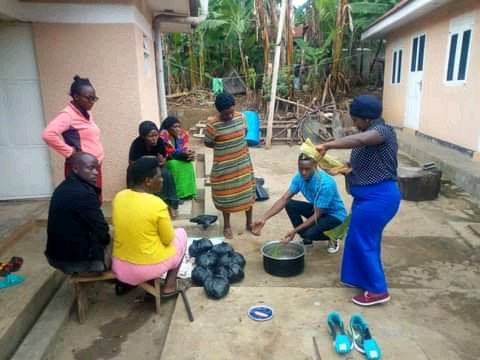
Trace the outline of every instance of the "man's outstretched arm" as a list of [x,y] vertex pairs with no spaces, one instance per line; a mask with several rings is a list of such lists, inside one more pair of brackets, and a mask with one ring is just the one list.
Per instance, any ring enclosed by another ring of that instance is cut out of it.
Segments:
[[259,234],[261,230],[267,221],[269,219],[277,214],[284,209],[287,203],[295,194],[287,191],[274,203],[270,209],[266,211],[264,215],[258,219],[254,221],[253,225],[253,229],[252,229],[254,233]]

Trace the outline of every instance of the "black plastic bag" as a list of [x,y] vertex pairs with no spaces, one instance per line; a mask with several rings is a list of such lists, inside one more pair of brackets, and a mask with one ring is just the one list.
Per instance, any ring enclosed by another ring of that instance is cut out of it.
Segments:
[[244,277],[244,273],[243,268],[238,264],[234,263],[227,267],[227,271],[228,279],[230,283],[233,283],[241,281]]
[[237,264],[241,266],[242,268],[243,269],[246,263],[244,256],[238,252],[234,252],[231,256],[232,256],[232,262]]
[[210,268],[201,266],[196,266],[192,271],[191,278],[193,283],[200,286],[203,286],[207,278],[213,276],[213,272]]
[[195,241],[194,239],[188,250],[191,257],[197,257],[203,253],[207,252],[208,251],[213,247],[213,243],[209,240],[211,239],[204,238],[196,240]]
[[202,254],[196,258],[196,265],[198,266],[209,267],[213,267],[217,264],[218,258],[218,257],[212,250],[202,253]]
[[221,276],[227,279],[228,281],[229,277],[229,267],[227,266],[217,266],[214,271],[214,275],[217,276]]
[[256,201],[265,201],[269,199],[269,195],[265,188],[263,186],[264,183],[264,179],[262,178],[257,178],[256,176],[255,181],[255,187],[256,197]]
[[217,263],[219,266],[223,266],[227,267],[231,265],[234,261],[233,253],[229,253],[222,255],[219,259]]
[[228,279],[222,276],[214,275],[215,276],[209,277],[205,280],[204,287],[205,292],[209,298],[215,299],[219,299],[225,297],[229,290],[230,285]]
[[234,249],[233,248],[230,244],[222,242],[222,243],[217,244],[212,247],[211,251],[218,255],[220,257],[226,254],[232,254],[234,253]]

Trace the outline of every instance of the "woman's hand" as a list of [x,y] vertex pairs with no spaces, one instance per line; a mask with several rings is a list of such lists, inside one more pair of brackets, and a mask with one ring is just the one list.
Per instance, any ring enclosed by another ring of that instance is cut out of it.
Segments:
[[324,144],[320,144],[315,146],[316,149],[322,157],[326,154],[327,150],[328,150]]
[[286,244],[287,243],[291,242],[294,239],[296,232],[294,229],[285,234],[281,240],[281,242]]
[[160,166],[164,166],[166,159],[162,154],[158,154],[157,156],[158,162]]
[[186,152],[187,156],[187,158],[189,161],[193,161],[195,158],[195,151],[193,150],[188,149]]

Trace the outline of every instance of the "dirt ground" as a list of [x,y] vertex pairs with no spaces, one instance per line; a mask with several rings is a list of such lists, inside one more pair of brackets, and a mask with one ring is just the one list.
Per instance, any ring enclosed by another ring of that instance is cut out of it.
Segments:
[[[480,356],[480,239],[468,229],[470,225],[480,223],[480,207],[452,184],[443,183],[441,197],[434,201],[416,203],[403,201],[399,212],[384,232],[383,259],[392,295],[391,303],[369,309],[358,308],[349,301],[355,290],[342,288],[339,283],[339,269],[341,254],[329,255],[321,242],[306,254],[305,273],[291,278],[279,278],[268,275],[263,269],[260,247],[266,241],[277,239],[291,227],[284,211],[269,221],[259,238],[244,232],[245,220],[243,214],[236,214],[231,218],[235,237],[230,243],[246,257],[245,279],[233,288],[227,297],[219,301],[207,300],[200,288],[191,289],[189,296],[196,321],[189,323],[180,300],[173,316],[174,300],[164,301],[161,317],[154,316],[153,304],[136,303],[137,291],[119,298],[115,296],[111,285],[104,284],[96,288],[97,302],[91,307],[88,320],[82,325],[77,324],[74,313],[62,329],[52,358],[65,360],[120,359],[159,359],[165,345],[164,359],[312,359],[311,335],[318,337],[323,359],[335,359],[324,325],[326,312],[338,309],[346,316],[356,311],[366,315],[374,334],[381,342],[385,359],[437,359],[478,360]],[[257,176],[263,177],[271,199],[254,205],[254,216],[262,214],[287,188],[296,166],[298,146],[278,145],[269,150],[261,148],[251,150]],[[276,306],[279,320],[254,329],[245,317],[247,308],[263,297]],[[338,176],[337,183],[348,208],[351,203],[350,197],[345,193],[343,179]],[[189,236],[201,236],[200,228],[188,228]],[[401,165],[411,166],[413,160],[400,156]],[[337,157],[346,158],[349,152],[331,152]],[[351,359],[362,359],[354,350]],[[166,332],[170,325],[171,332],[166,339]],[[291,314],[297,313],[304,321]],[[297,345],[299,351],[291,353]]]

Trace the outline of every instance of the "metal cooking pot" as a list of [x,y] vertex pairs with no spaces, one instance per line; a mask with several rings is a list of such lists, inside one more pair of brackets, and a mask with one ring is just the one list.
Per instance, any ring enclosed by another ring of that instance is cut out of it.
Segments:
[[305,251],[303,245],[298,243],[292,242],[285,244],[279,241],[272,241],[263,245],[261,251],[263,258],[263,263],[265,271],[271,275],[283,277],[288,277],[297,275],[303,272],[304,268],[304,259]]

